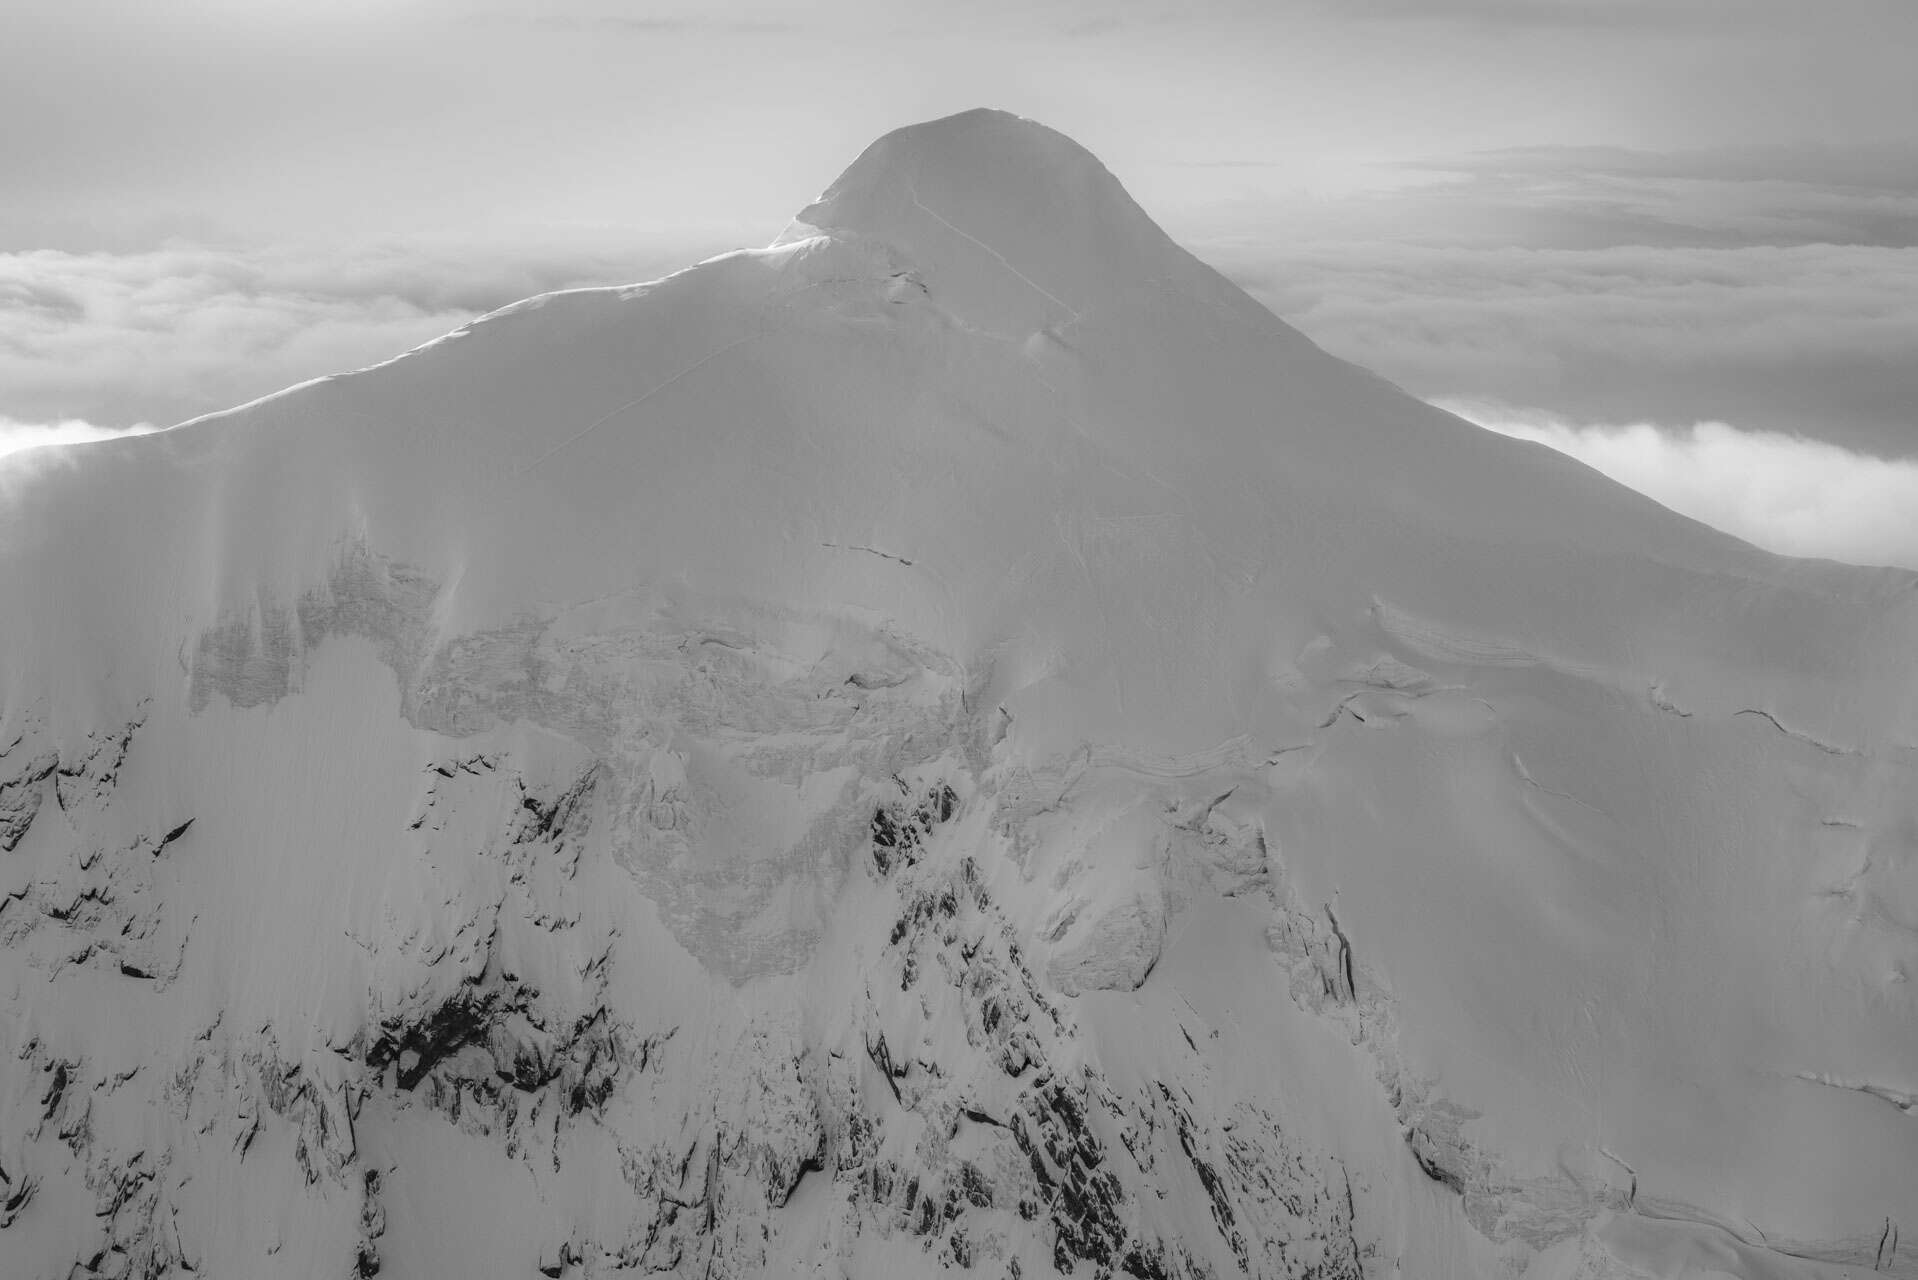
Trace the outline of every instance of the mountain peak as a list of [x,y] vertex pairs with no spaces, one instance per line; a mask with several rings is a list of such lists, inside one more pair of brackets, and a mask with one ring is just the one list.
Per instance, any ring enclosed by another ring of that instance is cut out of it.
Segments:
[[1669,1276],[1695,1257],[1740,1280],[1874,1274],[1918,1280],[1909,1243],[1918,1131],[1885,1109],[1914,1110],[1918,950],[1918,595],[1908,574],[1775,559],[1653,505],[1555,452],[1476,429],[1321,351],[1163,236],[1091,154],[1044,126],[973,111],[883,137],[769,251],[726,254],[648,285],[542,294],[403,358],[163,433],[0,467],[0,1216],[7,1275],[271,1275],[948,1274],[1323,1274]]
[[946,295],[1004,320],[1010,311],[1034,330],[1076,320],[1104,295],[1167,271],[1166,256],[1187,257],[1149,218],[1096,156],[1062,133],[1006,111],[981,108],[895,130],[870,145],[778,240],[785,244],[819,233],[875,238],[901,250],[924,275],[937,275]]
[[1069,137],[1038,122],[999,109],[979,108],[893,130],[870,144],[817,201],[799,214],[801,220],[816,226],[837,225],[820,222],[817,218],[853,215],[871,208],[872,201],[910,197],[913,192],[955,194],[958,184],[968,184],[981,196],[1115,199],[1137,211],[1114,178],[1092,153]]

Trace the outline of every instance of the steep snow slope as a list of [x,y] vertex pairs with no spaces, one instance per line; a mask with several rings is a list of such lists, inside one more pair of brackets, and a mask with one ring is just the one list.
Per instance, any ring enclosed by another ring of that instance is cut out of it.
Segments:
[[1770,556],[1671,514],[1554,453],[1480,432],[1323,353],[1164,237],[1090,154],[1035,123],[977,111],[881,138],[769,249],[725,255],[653,284],[531,298],[385,365],[318,382],[156,436],[7,458],[0,482],[0,1254],[6,1275],[903,1275],[908,1274],[1365,1277],[1918,1274],[1918,904],[1918,578]]

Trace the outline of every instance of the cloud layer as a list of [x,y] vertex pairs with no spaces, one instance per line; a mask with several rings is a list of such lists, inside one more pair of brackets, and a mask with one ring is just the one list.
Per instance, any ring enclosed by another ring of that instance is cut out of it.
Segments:
[[1888,460],[1819,441],[1779,433],[1743,431],[1721,422],[1702,422],[1680,429],[1645,423],[1607,425],[1571,423],[1548,414],[1496,405],[1452,402],[1441,406],[1499,434],[1539,442],[1565,453],[1678,512],[1772,551],[1792,555],[1918,568],[1918,460]]
[[111,428],[146,422],[168,424],[249,400],[299,381],[380,361],[459,326],[474,316],[526,296],[557,288],[649,278],[715,246],[669,251],[608,235],[556,237],[549,233],[523,243],[450,245],[415,242],[355,247],[240,249],[180,244],[129,253],[33,251],[0,254],[0,412],[22,422],[54,423],[76,420]]
[[1569,250],[1324,242],[1287,247],[1279,253],[1227,247],[1212,256],[1254,294],[1333,352],[1374,369],[1420,395],[1550,406],[1576,421],[1730,421],[1750,428],[1813,436],[1889,457],[1918,452],[1918,249],[1827,245],[1762,246],[1735,249],[1641,246]]
[[44,446],[88,443],[135,434],[145,434],[156,429],[150,424],[142,423],[124,428],[105,428],[80,420],[71,420],[49,423],[25,423],[0,415],[0,459],[11,453]]

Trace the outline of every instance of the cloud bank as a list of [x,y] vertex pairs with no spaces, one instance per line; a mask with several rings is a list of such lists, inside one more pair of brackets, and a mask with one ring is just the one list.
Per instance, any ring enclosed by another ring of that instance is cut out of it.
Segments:
[[30,423],[84,422],[112,429],[145,422],[169,424],[256,398],[309,378],[373,364],[461,326],[474,316],[537,293],[579,285],[623,283],[657,276],[720,246],[662,249],[629,234],[599,233],[557,237],[549,233],[522,242],[438,244],[415,241],[353,246],[242,248],[176,243],[141,251],[77,253],[43,249],[0,254],[0,413]]
[[157,429],[151,423],[141,423],[122,428],[101,427],[78,419],[49,423],[26,423],[0,415],[0,457],[27,449],[50,445],[80,444],[151,432]]
[[1201,251],[1267,305],[1334,353],[1375,370],[1420,396],[1548,406],[1575,422],[1727,420],[1752,429],[1828,439],[1849,448],[1889,457],[1918,453],[1918,248],[1819,244],[1730,248],[1653,246],[1559,249],[1326,241],[1277,247],[1223,245]]
[[1815,437],[1885,457],[1918,453],[1918,143],[1764,143],[1653,152],[1612,146],[1532,146],[1387,165],[1401,185],[1317,202],[1223,204],[1189,233],[1200,252],[1320,343],[1423,396],[1545,406],[1578,423],[1731,421],[1746,429]]
[[1613,425],[1571,423],[1548,414],[1480,403],[1442,402],[1440,406],[1499,434],[1549,445],[1678,512],[1767,549],[1785,554],[1918,569],[1918,459],[1888,460],[1820,441],[1775,432],[1745,431],[1721,422],[1700,422],[1682,429],[1644,423]]

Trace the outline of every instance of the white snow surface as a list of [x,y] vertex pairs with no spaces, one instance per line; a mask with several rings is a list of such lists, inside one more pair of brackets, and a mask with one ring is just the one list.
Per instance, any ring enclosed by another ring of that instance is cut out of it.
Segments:
[[1321,351],[1166,237],[1091,154],[1037,123],[984,110],[900,130],[873,144],[770,248],[724,255],[654,283],[529,298],[401,357],[148,436],[0,459],[0,1272],[8,1276],[1045,1275],[1412,1277],[1918,1276],[1918,576],[1772,556],[1671,513],[1552,451],[1482,432]]

